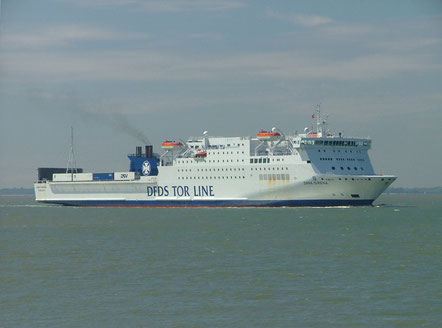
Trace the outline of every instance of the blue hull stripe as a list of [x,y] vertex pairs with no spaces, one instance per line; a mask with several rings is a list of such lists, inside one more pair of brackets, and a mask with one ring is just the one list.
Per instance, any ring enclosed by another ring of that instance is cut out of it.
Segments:
[[362,199],[332,200],[330,199],[321,199],[317,200],[198,200],[194,201],[190,200],[134,200],[119,201],[105,200],[101,201],[97,200],[78,200],[72,201],[68,200],[58,201],[43,201],[41,202],[72,206],[104,206],[127,207],[211,207],[281,207],[324,206],[366,206],[371,205],[374,200]]

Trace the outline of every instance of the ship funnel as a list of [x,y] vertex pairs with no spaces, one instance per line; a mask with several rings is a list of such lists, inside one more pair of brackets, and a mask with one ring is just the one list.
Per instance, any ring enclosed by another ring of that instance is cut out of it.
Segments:
[[140,146],[136,146],[136,157],[141,157],[142,149],[142,147]]
[[146,158],[152,158],[153,150],[153,146],[151,145],[146,145],[145,148],[145,154]]

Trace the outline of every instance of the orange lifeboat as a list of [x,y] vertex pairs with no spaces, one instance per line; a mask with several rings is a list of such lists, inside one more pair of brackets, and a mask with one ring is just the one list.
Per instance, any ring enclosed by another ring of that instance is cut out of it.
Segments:
[[198,151],[195,155],[196,158],[205,158],[207,156],[207,152],[204,150],[198,149]]
[[275,132],[262,130],[261,131],[257,133],[257,138],[261,140],[276,140],[280,138],[281,136],[279,132]]
[[310,137],[318,137],[318,133],[316,132],[310,131],[312,132],[309,132],[307,136]]
[[161,146],[164,149],[169,150],[173,150],[181,148],[184,145],[180,142],[172,141],[169,141],[167,140],[163,142]]

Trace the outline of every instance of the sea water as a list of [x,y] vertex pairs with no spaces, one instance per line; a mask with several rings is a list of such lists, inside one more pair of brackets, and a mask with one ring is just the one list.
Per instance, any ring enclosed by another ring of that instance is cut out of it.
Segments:
[[374,207],[328,208],[88,208],[39,205],[29,196],[0,196],[0,327],[300,327],[439,327],[442,321],[442,195],[387,195],[381,196]]

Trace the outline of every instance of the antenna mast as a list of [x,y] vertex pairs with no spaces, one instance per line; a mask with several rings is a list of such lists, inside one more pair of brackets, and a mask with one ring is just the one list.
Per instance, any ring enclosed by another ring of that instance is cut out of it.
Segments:
[[77,167],[74,152],[74,135],[73,128],[71,125],[71,139],[70,148],[69,157],[67,165],[66,172],[67,173],[71,172],[72,173],[77,173]]
[[317,132],[319,137],[322,137],[327,135],[327,124],[328,114],[324,119],[321,115],[321,111],[320,108],[321,104],[318,104],[316,107],[316,117],[317,123],[316,121],[317,128]]

